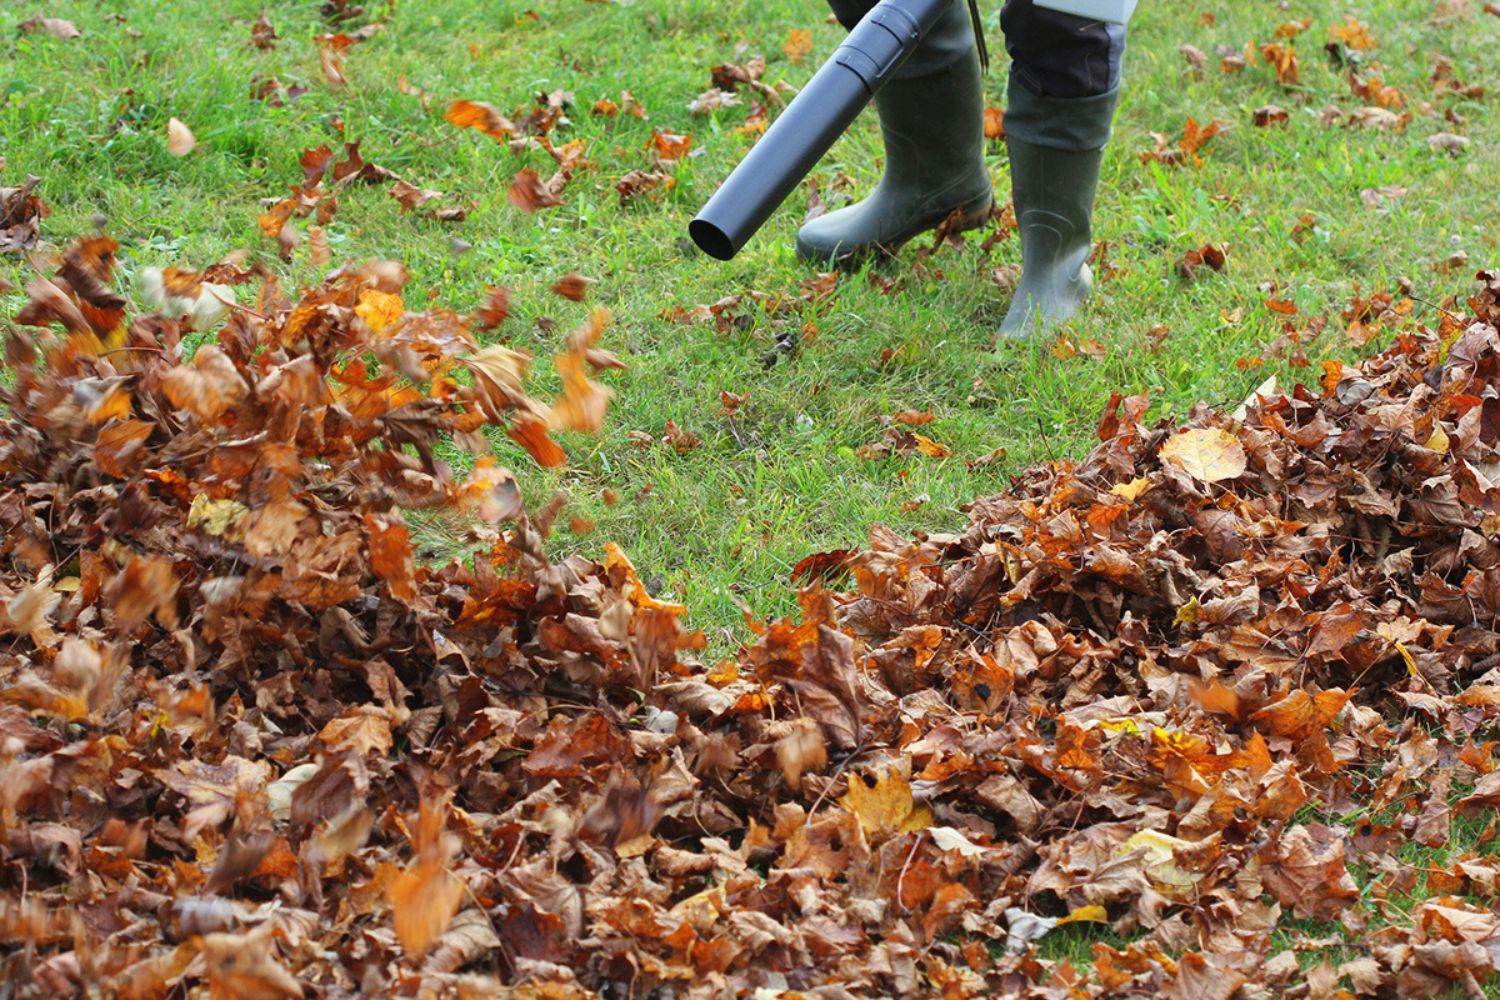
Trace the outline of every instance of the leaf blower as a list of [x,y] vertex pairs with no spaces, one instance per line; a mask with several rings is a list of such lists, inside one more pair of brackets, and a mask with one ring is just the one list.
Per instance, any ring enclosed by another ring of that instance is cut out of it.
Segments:
[[883,0],[866,15],[769,128],[689,225],[689,235],[704,252],[720,260],[731,260],[797,186],[907,58],[947,8],[952,0]]

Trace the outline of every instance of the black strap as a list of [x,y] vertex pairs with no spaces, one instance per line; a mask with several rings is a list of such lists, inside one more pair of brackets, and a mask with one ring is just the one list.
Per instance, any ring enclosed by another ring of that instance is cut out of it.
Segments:
[[989,68],[989,58],[978,5],[978,0],[968,0],[968,4],[980,62],[983,71],[987,72]]

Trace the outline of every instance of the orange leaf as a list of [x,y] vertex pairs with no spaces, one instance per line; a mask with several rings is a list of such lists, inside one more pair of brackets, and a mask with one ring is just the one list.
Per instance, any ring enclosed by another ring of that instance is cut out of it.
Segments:
[[514,124],[489,103],[466,100],[457,100],[452,103],[444,116],[445,120],[460,128],[473,128],[498,141],[504,141],[514,134],[515,128]]
[[444,933],[457,911],[464,892],[463,882],[436,860],[425,860],[396,875],[387,887],[387,898],[392,908],[393,927],[408,957],[420,957]]

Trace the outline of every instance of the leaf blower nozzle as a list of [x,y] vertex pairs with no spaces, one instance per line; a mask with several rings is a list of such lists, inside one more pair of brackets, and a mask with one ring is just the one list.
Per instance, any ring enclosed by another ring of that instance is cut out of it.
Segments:
[[689,225],[689,234],[700,249],[718,260],[731,260],[798,185],[900,66],[950,5],[953,0],[883,0],[866,15],[769,128]]

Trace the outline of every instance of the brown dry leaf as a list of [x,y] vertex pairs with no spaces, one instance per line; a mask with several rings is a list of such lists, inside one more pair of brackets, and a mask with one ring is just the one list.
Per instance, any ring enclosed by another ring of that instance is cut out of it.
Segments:
[[251,41],[255,48],[263,50],[273,50],[278,36],[265,11],[261,10],[251,28]]
[[1188,251],[1177,263],[1176,268],[1178,275],[1187,280],[1192,280],[1203,270],[1222,272],[1227,264],[1227,256],[1224,248],[1216,244],[1209,243],[1196,250]]
[[1208,58],[1206,53],[1191,44],[1184,43],[1178,48],[1194,77],[1201,78],[1207,63]]
[[1267,105],[1257,108],[1253,113],[1253,124],[1257,127],[1267,127],[1273,124],[1286,124],[1289,119],[1289,114],[1281,107],[1274,105]]
[[72,22],[63,19],[47,17],[37,15],[20,22],[17,26],[19,33],[24,34],[44,33],[56,38],[67,40],[81,37],[81,33]]
[[362,756],[372,752],[383,755],[391,750],[393,743],[390,720],[385,711],[368,705],[348,712],[329,721],[319,733],[319,739],[332,750],[346,750]]
[[304,997],[302,985],[272,954],[273,924],[265,923],[258,930],[245,934],[215,933],[204,935],[199,945],[204,962],[211,993],[226,1000],[281,1000]]
[[1360,190],[1360,198],[1367,209],[1378,210],[1385,208],[1388,203],[1399,199],[1405,196],[1409,189],[1398,185],[1389,185],[1378,188]]
[[543,208],[559,206],[563,203],[558,193],[548,183],[543,181],[535,170],[524,168],[515,175],[507,192],[507,201],[525,213],[533,213]]
[[490,331],[499,327],[510,314],[510,292],[504,286],[486,286],[486,300],[476,314],[479,321],[479,330]]
[[1332,40],[1350,49],[1359,50],[1372,50],[1378,47],[1378,43],[1370,33],[1370,26],[1360,21],[1351,15],[1346,15],[1345,24],[1329,26],[1328,33]]
[[343,51],[348,45],[347,41],[339,42],[339,36],[325,35],[318,35],[315,39],[321,69],[324,79],[329,85],[341,88],[347,86],[348,81],[344,69],[344,60]]
[[626,205],[643,195],[648,195],[654,198],[657,190],[670,191],[675,184],[675,178],[663,172],[656,171],[632,170],[626,174],[614,185],[622,206]]
[[1300,68],[1294,45],[1288,43],[1284,45],[1277,43],[1268,43],[1260,46],[1258,51],[1261,57],[1274,70],[1278,83],[1287,87],[1295,86],[1301,83]]
[[777,740],[775,747],[776,760],[788,785],[794,788],[800,787],[802,775],[809,773],[821,773],[827,764],[827,750],[821,727],[811,719],[792,720],[789,732]]
[[589,379],[585,371],[586,356],[584,352],[575,351],[554,357],[554,364],[563,381],[563,394],[548,410],[548,424],[551,429],[583,431],[590,432],[601,428],[608,402],[614,393]]
[[1466,137],[1447,132],[1438,132],[1431,136],[1427,140],[1428,145],[1435,151],[1447,152],[1450,156],[1457,157],[1463,154],[1468,148],[1471,141]]
[[692,136],[669,133],[654,129],[647,147],[657,162],[665,167],[670,166],[687,155],[692,143]]
[[1163,459],[1170,462],[1201,482],[1215,483],[1238,478],[1246,471],[1247,458],[1244,448],[1233,434],[1218,428],[1202,428],[1188,431],[1169,437],[1159,453]]
[[575,272],[570,272],[551,286],[555,294],[572,301],[582,301],[586,297],[587,289],[594,281]]
[[916,443],[917,449],[925,456],[935,458],[944,458],[951,457],[953,453],[951,447],[919,434],[912,435]]

